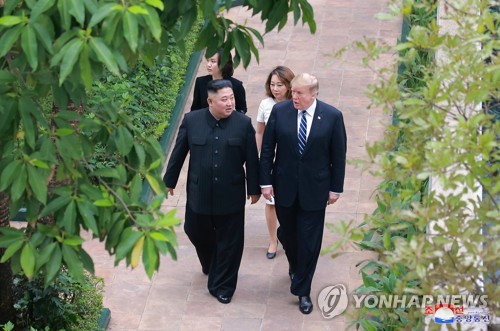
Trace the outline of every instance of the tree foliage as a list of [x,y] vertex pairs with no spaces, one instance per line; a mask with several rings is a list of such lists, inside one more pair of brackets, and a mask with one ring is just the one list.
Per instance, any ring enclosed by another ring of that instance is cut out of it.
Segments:
[[[368,89],[372,105],[394,115],[397,119],[387,129],[384,139],[370,146],[368,150],[373,173],[382,179],[375,195],[378,207],[371,216],[366,217],[363,225],[358,228],[349,227],[344,224],[339,228],[346,241],[352,239],[362,248],[378,252],[378,259],[361,262],[363,283],[358,292],[366,294],[433,295],[442,294],[453,295],[466,293],[487,295],[491,317],[498,315],[497,299],[500,294],[498,283],[499,229],[499,200],[500,188],[498,178],[500,168],[498,134],[500,130],[499,115],[499,79],[498,38],[499,12],[493,1],[477,0],[454,2],[445,1],[439,19],[452,23],[456,29],[442,29],[434,17],[440,1],[392,1],[390,13],[380,14],[381,18],[403,17],[412,22],[407,38],[392,48],[369,39],[354,45],[366,54],[365,62],[369,65],[383,53],[392,51],[399,55],[391,66],[377,70],[380,80]],[[421,309],[383,308],[376,309],[361,309],[354,321],[366,330],[424,329],[424,321]],[[402,68],[398,75],[393,68]],[[431,322],[430,329],[438,327]]]
[[[14,271],[23,273],[30,279],[40,273],[47,287],[64,265],[75,279],[81,280],[84,269],[94,272],[92,259],[83,248],[82,228],[103,241],[108,252],[115,255],[115,264],[123,260],[134,268],[141,259],[149,277],[159,268],[159,254],[170,254],[174,259],[176,240],[173,228],[178,222],[172,212],[165,214],[159,209],[166,193],[161,180],[163,153],[156,139],[142,136],[126,112],[111,105],[90,106],[86,96],[93,83],[107,72],[117,75],[126,72],[140,60],[147,64],[161,57],[162,52],[171,40],[167,35],[174,35],[177,46],[182,47],[184,38],[200,15],[207,20],[196,46],[211,53],[221,47],[228,53],[234,49],[235,61],[247,66],[252,55],[258,59],[254,38],[262,44],[262,36],[258,31],[235,23],[223,16],[223,10],[232,7],[232,1],[224,1],[220,10],[215,10],[216,1],[172,0],[77,1],[61,0],[7,0],[0,3],[0,191],[9,198],[11,216],[25,206],[28,226],[22,229],[1,228],[0,248],[6,248],[0,263],[10,261]],[[289,11],[293,11],[295,24],[300,18],[315,31],[312,8],[306,0],[248,0],[243,3],[266,23],[266,32],[285,25]],[[116,158],[116,166],[95,170],[88,164],[97,149],[103,147]],[[141,191],[143,178],[149,183],[156,195],[151,201],[141,201]]]

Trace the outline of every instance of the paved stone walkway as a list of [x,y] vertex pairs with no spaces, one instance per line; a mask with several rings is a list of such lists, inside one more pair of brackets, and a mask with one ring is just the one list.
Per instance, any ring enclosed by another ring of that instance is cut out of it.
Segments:
[[[327,255],[320,256],[311,294],[315,307],[310,315],[302,315],[298,309],[297,298],[289,293],[288,265],[281,246],[275,259],[269,261],[265,256],[267,245],[267,229],[264,216],[264,201],[246,208],[245,247],[237,289],[232,302],[227,305],[220,304],[206,290],[207,277],[203,275],[193,247],[180,226],[177,230],[179,243],[177,262],[168,257],[162,257],[160,271],[150,281],[141,268],[131,271],[122,266],[113,267],[113,261],[97,241],[85,245],[95,260],[97,274],[104,277],[106,282],[104,305],[111,309],[111,319],[108,330],[117,331],[140,330],[250,330],[347,330],[349,320],[344,314],[328,321],[322,317],[316,303],[318,293],[326,286],[342,283],[352,292],[362,281],[355,264],[371,255],[351,247],[344,248],[344,254],[334,259]],[[355,40],[362,40],[364,36],[394,44],[400,35],[401,22],[376,21],[374,15],[385,8],[385,0],[312,0],[317,26],[316,35],[310,35],[308,27],[294,26],[290,23],[279,32],[272,32],[265,36],[265,48],[260,47],[260,65],[253,62],[246,71],[242,67],[236,70],[235,77],[243,81],[247,92],[248,115],[255,121],[259,102],[264,96],[264,83],[269,71],[276,65],[286,65],[296,73],[308,72],[318,76],[320,87],[319,99],[336,106],[343,112],[348,136],[348,157],[350,161],[366,157],[365,145],[381,137],[390,118],[377,109],[368,109],[369,101],[364,95],[365,87],[376,78],[371,71],[361,66],[361,52],[348,51],[342,60],[332,58],[328,55]],[[372,195],[378,181],[351,163],[347,167],[344,193],[338,203],[327,208],[326,223],[336,224],[341,220],[361,222],[365,214],[371,213],[375,207]],[[164,202],[164,210],[177,209],[177,216],[183,220],[185,204],[185,171],[174,196]],[[259,18],[252,18],[249,12],[240,7],[233,10],[227,15],[238,22],[246,22],[262,32],[263,28]],[[322,243],[326,247],[339,239],[327,229]],[[391,54],[382,54],[380,65],[391,58]],[[205,75],[205,65],[201,63],[198,75]]]

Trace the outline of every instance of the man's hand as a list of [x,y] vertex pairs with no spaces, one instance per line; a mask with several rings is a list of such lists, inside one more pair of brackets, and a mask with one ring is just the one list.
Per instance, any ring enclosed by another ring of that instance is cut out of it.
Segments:
[[263,197],[271,202],[272,202],[272,196],[274,196],[274,193],[272,185],[271,187],[269,187],[261,188],[261,192]]
[[329,192],[329,198],[327,202],[327,206],[328,205],[335,203],[340,197],[340,194],[331,192]]
[[172,196],[174,195],[174,189],[173,188],[169,188],[167,187],[168,194]]
[[248,197],[246,198],[251,200],[251,204],[255,204],[259,200],[261,195],[260,194],[258,195],[254,195],[246,196]]

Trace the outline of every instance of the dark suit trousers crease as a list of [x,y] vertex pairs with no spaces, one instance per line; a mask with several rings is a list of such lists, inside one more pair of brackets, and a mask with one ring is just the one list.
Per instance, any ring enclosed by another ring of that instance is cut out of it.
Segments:
[[290,268],[295,274],[290,287],[291,293],[298,296],[309,296],[310,294],[312,281],[321,249],[324,224],[325,209],[314,211],[305,211],[300,208],[299,200],[295,200],[291,207],[276,206],[277,217],[280,225],[278,229],[278,237],[284,248]]
[[244,209],[240,212],[224,215],[212,215],[196,214],[187,204],[186,211],[184,229],[188,237],[195,247],[199,259],[203,270],[209,271],[208,280],[208,291],[214,295],[221,295],[232,297],[236,288],[238,273],[243,253],[244,243]]

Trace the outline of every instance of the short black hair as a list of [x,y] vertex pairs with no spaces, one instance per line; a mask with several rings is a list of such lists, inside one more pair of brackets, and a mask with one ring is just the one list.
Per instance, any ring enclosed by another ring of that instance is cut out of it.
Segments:
[[228,80],[222,79],[218,79],[220,80],[213,80],[208,82],[207,87],[207,92],[210,93],[217,93],[220,89],[227,88],[233,88],[232,83]]

